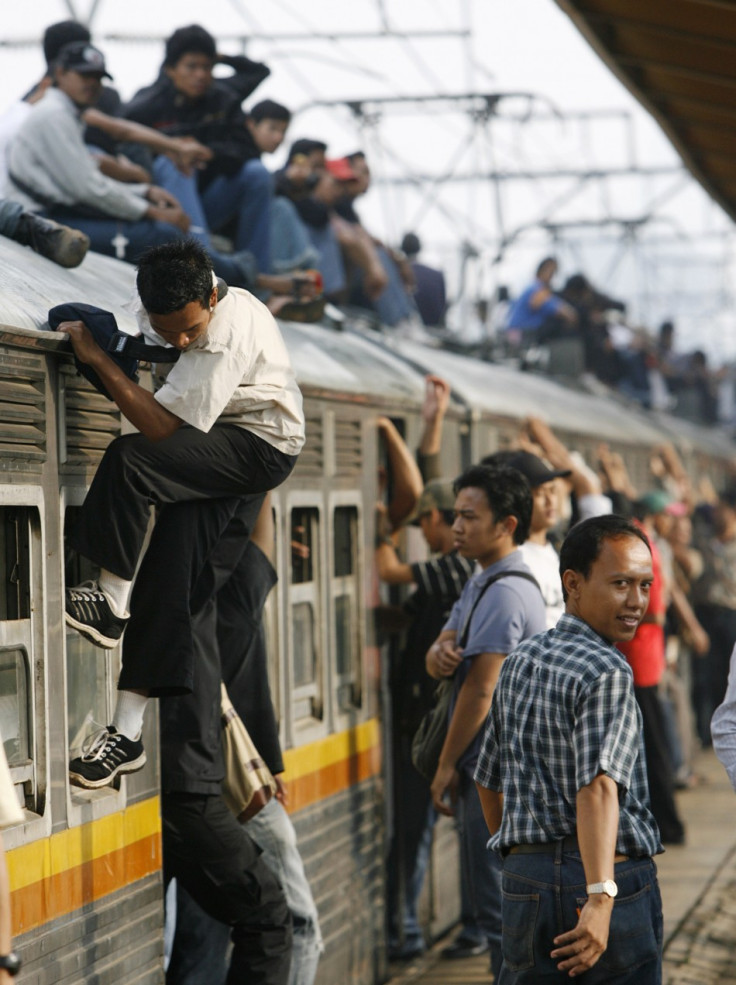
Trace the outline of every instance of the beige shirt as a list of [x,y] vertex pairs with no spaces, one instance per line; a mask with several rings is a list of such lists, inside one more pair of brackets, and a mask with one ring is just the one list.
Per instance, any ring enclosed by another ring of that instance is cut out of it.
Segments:
[[[227,294],[217,303],[206,334],[180,355],[176,363],[155,365],[156,399],[172,413],[197,429],[208,432],[215,423],[230,423],[251,431],[285,454],[297,455],[303,446],[305,438],[302,398],[279,328],[269,310],[248,291],[230,287]],[[141,302],[131,305],[145,339],[158,345],[167,344],[152,328]]]

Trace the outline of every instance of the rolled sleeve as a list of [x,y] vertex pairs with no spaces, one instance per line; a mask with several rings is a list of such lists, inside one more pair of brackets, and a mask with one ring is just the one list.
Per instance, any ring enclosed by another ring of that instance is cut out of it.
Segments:
[[243,379],[244,369],[241,361],[229,351],[187,350],[170,371],[165,382],[155,394],[155,399],[175,416],[204,432],[208,432],[220,416]]
[[598,774],[604,773],[625,790],[630,787],[638,753],[641,730],[640,715],[627,672],[623,669],[604,674],[579,702],[573,733],[573,745],[575,756],[576,786],[578,790],[590,784]]
[[497,722],[496,719],[498,710],[495,694],[494,696],[490,712],[483,731],[481,747],[474,775],[475,781],[485,788],[499,792],[502,790]]

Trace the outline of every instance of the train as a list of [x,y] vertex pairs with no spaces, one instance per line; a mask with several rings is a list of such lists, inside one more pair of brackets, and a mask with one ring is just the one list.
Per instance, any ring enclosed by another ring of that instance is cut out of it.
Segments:
[[[265,609],[271,686],[280,726],[291,812],[321,919],[326,948],[318,974],[319,985],[378,985],[388,979],[385,890],[389,832],[403,804],[391,792],[389,672],[394,643],[377,635],[373,614],[388,598],[373,569],[376,504],[385,494],[381,477],[391,470],[375,426],[379,416],[389,416],[411,448],[419,444],[426,373],[439,374],[452,386],[441,454],[442,473],[451,478],[484,455],[509,445],[528,414],[542,417],[591,464],[601,439],[624,455],[635,483],[645,485],[652,445],[673,442],[691,475],[709,475],[716,486],[724,482],[734,455],[730,436],[537,376],[394,335],[354,311],[340,319],[311,324],[280,323],[304,397],[308,439],[291,478],[273,493],[279,579]],[[106,724],[112,717],[120,651],[101,651],[64,626],[63,589],[94,575],[65,545],[64,534],[82,501],[106,445],[127,426],[115,406],[77,374],[66,338],[48,329],[47,310],[57,303],[80,300],[113,311],[122,331],[133,331],[135,322],[123,306],[133,292],[133,267],[92,253],[77,270],[65,271],[16,243],[0,240],[0,731],[24,821],[3,831],[10,876],[14,941],[24,963],[18,982],[39,985],[83,983],[152,985],[164,982],[159,776],[156,754],[143,770],[99,791],[69,786],[66,763],[92,721]],[[451,821],[443,818],[437,826],[421,914],[429,936],[436,937],[456,924],[460,910],[456,840]],[[417,531],[409,529],[402,547],[409,559],[420,558],[424,549]],[[149,715],[144,737],[147,750],[156,750],[156,715]],[[296,538],[310,549],[296,555],[290,547]]]

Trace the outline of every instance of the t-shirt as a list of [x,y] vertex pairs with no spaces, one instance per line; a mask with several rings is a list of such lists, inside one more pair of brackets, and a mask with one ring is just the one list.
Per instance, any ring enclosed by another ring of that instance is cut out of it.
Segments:
[[[208,432],[215,423],[236,425],[254,433],[287,455],[297,455],[304,444],[305,428],[301,394],[278,326],[266,306],[244,289],[229,288],[227,294],[217,303],[206,333],[181,355],[177,362],[155,366],[156,400],[182,420],[201,431]],[[127,306],[135,315],[145,339],[158,345],[167,344],[152,328],[139,298]]]
[[[485,591],[469,621],[466,643],[463,649],[463,659],[456,672],[454,696],[450,712],[452,716],[457,695],[467,675],[473,658],[484,653],[508,654],[524,640],[545,630],[546,616],[544,602],[538,587],[530,580],[509,575],[498,580]],[[488,580],[503,571],[530,571],[518,549],[471,578],[453,609],[444,629],[456,631],[459,644],[468,618],[479,595]],[[457,762],[457,767],[472,776],[480,749],[482,728]]]
[[546,612],[546,629],[553,628],[565,610],[559,566],[559,556],[550,543],[543,545],[527,540],[520,548],[522,556],[538,583],[544,600]]
[[531,305],[532,298],[540,291],[549,289],[547,284],[539,280],[535,280],[532,284],[527,287],[510,306],[506,327],[510,329],[517,329],[523,331],[532,331],[540,328],[548,318],[556,314],[564,305],[562,299],[553,294],[538,307],[534,309]]

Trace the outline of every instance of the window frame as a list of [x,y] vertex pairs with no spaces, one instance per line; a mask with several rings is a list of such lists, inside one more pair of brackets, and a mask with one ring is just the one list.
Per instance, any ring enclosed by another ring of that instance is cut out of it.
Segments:
[[[365,674],[366,670],[365,652],[366,646],[366,617],[364,601],[364,537],[362,504],[360,494],[350,490],[332,492],[328,498],[328,514],[330,518],[328,584],[327,590],[329,614],[328,630],[331,680],[330,694],[333,705],[333,719],[340,725],[347,725],[363,712],[365,704],[366,686]],[[351,574],[338,576],[335,572],[335,518],[338,509],[350,509],[355,511],[353,544],[353,570]],[[353,612],[351,635],[354,641],[355,651],[352,656],[350,670],[341,674],[338,667],[337,610],[337,599],[345,595],[350,598]],[[340,688],[350,687],[352,691],[350,703],[345,705],[340,699]]]

